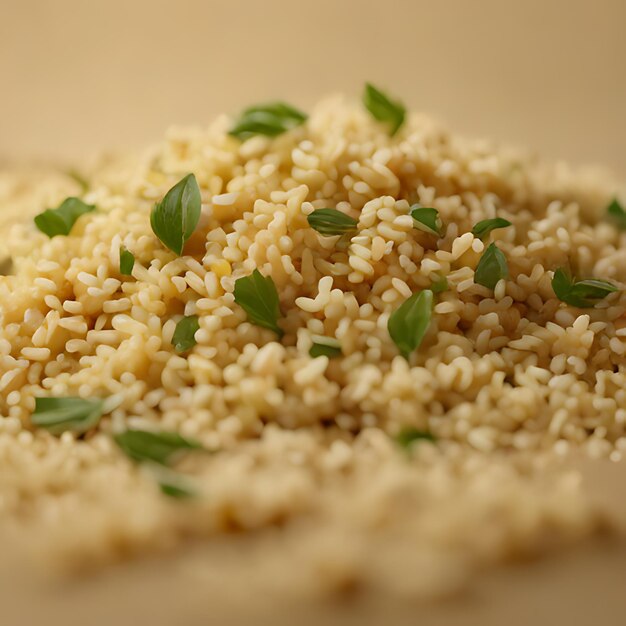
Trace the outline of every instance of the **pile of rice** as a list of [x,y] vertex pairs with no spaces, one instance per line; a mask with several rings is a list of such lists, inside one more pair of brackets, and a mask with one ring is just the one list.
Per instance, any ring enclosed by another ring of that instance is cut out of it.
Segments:
[[[276,138],[256,137],[242,143],[227,134],[233,119],[221,116],[207,129],[172,129],[161,144],[141,155],[100,162],[87,173],[89,188],[82,198],[99,209],[80,218],[69,236],[50,239],[35,228],[32,216],[81,191],[74,179],[59,170],[0,173],[0,260],[11,258],[13,271],[0,279],[0,521],[10,531],[27,535],[29,543],[63,563],[97,563],[177,544],[184,537],[286,524],[301,553],[300,569],[332,589],[356,582],[419,594],[449,588],[474,565],[545,545],[548,539],[574,540],[606,525],[606,515],[586,497],[578,475],[557,461],[576,450],[618,462],[626,451],[626,292],[613,293],[594,308],[581,310],[558,301],[550,287],[553,270],[574,260],[582,275],[612,280],[621,288],[626,269],[626,235],[601,218],[615,187],[609,180],[456,137],[430,118],[414,113],[394,138],[359,105],[332,98],[317,105],[306,123]],[[124,457],[111,436],[128,428],[175,431],[219,452],[188,457],[183,470],[199,485],[201,497],[181,503],[162,496],[154,479]],[[165,249],[150,228],[150,209],[180,178],[193,171],[202,191],[202,219],[182,258]],[[115,407],[84,440],[69,432],[57,437],[30,425],[35,396],[110,397]],[[390,314],[413,292],[426,288],[439,276],[446,276],[450,288],[437,297],[431,327],[411,363],[399,355],[386,327]],[[285,337],[249,323],[233,296],[234,281],[257,268],[275,281],[280,300]],[[508,260],[510,276],[492,291],[474,283],[474,269],[486,244],[470,233],[475,222],[498,215],[514,225],[491,233]],[[309,227],[306,218],[314,209],[335,207],[358,219],[358,231],[344,250]],[[446,229],[440,240],[416,230],[408,211],[415,202],[438,210]],[[195,348],[180,356],[170,343],[181,315],[200,316]],[[344,355],[339,359],[308,356],[314,335],[338,338]],[[422,442],[407,454],[393,439],[408,426],[432,432],[437,443]],[[120,245],[137,257],[131,278],[119,276]]]

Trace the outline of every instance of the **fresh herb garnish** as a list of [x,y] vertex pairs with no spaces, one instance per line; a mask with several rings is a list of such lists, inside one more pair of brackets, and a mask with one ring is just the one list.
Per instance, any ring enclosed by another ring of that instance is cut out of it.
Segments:
[[506,258],[503,252],[493,242],[485,251],[482,255],[475,270],[474,279],[475,283],[479,284],[493,290],[497,284],[499,280],[508,276],[508,266]]
[[196,345],[195,334],[199,329],[199,319],[197,315],[183,317],[177,324],[171,342],[177,352],[186,352]]
[[357,220],[336,209],[326,208],[315,210],[307,216],[307,220],[310,226],[324,236],[344,235],[357,229]]
[[115,435],[114,439],[125,454],[135,461],[140,462],[151,462],[166,466],[175,461],[177,457],[187,451],[204,449],[200,443],[192,439],[184,438],[177,433],[171,432],[155,432],[140,430],[128,430],[122,433]]
[[122,246],[120,248],[120,273],[131,277],[135,262],[135,258],[133,254]]
[[583,308],[591,308],[599,301],[611,293],[619,291],[619,288],[606,280],[589,279],[577,281],[572,278],[565,268],[560,268],[555,271],[552,281],[552,287],[558,299],[572,306]]
[[416,228],[425,232],[439,236],[441,234],[442,222],[439,216],[439,212],[435,208],[421,207],[418,205],[414,205],[411,209],[410,213],[415,223]]
[[36,426],[44,428],[56,436],[68,431],[83,434],[95,426],[99,421],[103,413],[104,401],[99,399],[85,399],[78,397],[35,397],[35,409],[31,417],[31,422]]
[[251,275],[237,279],[235,283],[234,292],[235,302],[244,309],[250,322],[259,326],[272,330],[282,337],[283,333],[277,322],[281,314],[278,295],[275,284],[270,276],[264,277],[256,268]]
[[483,239],[493,230],[507,227],[512,225],[511,222],[503,218],[492,218],[483,220],[476,223],[471,232],[476,237]]
[[626,211],[617,198],[614,198],[607,208],[607,213],[610,219],[621,229],[626,230]]
[[150,217],[152,230],[164,245],[180,256],[183,252],[184,245],[193,233],[198,223],[201,212],[201,197],[199,188],[194,174],[188,174],[169,190],[161,201],[155,204]]
[[444,276],[432,282],[430,288],[434,294],[439,294],[449,289],[447,278]]
[[381,91],[369,83],[366,83],[365,90],[363,96],[363,102],[365,106],[375,119],[381,122],[389,123],[389,133],[392,137],[398,131],[405,121],[406,109],[401,103],[392,101]]
[[408,360],[411,353],[419,347],[430,324],[433,305],[433,292],[429,290],[423,290],[413,294],[392,313],[388,321],[388,332],[404,357]]
[[159,481],[159,488],[163,494],[169,497],[180,499],[186,499],[193,498],[196,494],[180,481],[176,481],[172,480],[168,481]]
[[430,432],[417,429],[413,427],[408,427],[403,429],[396,435],[395,440],[401,447],[408,449],[415,441],[424,440],[432,442],[436,442],[436,438]]
[[332,359],[341,356],[342,352],[340,344],[336,339],[328,337],[315,336],[313,344],[309,351],[309,355],[313,358],[321,356],[326,356]]
[[34,219],[35,224],[39,230],[51,238],[60,235],[69,235],[72,228],[75,223],[81,215],[95,210],[95,205],[89,205],[85,203],[80,199],[75,197],[69,197],[54,209],[48,209],[37,215]]
[[230,130],[229,134],[243,141],[255,135],[262,135],[274,137],[300,125],[306,121],[307,115],[287,104],[282,102],[274,102],[250,107],[243,112],[234,127]]

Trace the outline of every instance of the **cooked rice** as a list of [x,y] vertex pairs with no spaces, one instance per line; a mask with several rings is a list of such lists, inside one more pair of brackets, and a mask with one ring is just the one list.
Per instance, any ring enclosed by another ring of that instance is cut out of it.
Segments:
[[[612,280],[621,287],[626,268],[626,237],[601,217],[615,186],[596,173],[575,172],[486,144],[460,139],[426,116],[414,114],[394,139],[359,106],[335,98],[317,105],[306,124],[274,139],[256,137],[243,143],[227,135],[231,120],[221,116],[207,130],[173,128],[162,144],[135,157],[94,166],[84,200],[99,209],[80,218],[69,236],[49,239],[34,228],[31,216],[79,192],[74,180],[58,172],[7,173],[0,176],[1,258],[11,257],[15,274],[0,278],[0,513],[7,524],[25,529],[45,547],[90,562],[174,543],[186,534],[211,534],[237,527],[254,530],[294,518],[317,519],[333,547],[325,557],[346,561],[345,575],[403,588],[408,580],[389,564],[455,563],[456,569],[535,546],[554,530],[562,538],[575,538],[599,528],[603,517],[583,495],[575,475],[556,469],[552,478],[541,477],[548,460],[576,449],[618,461],[626,451],[626,292],[612,294],[594,308],[581,310],[560,303],[551,289],[552,270],[575,259],[581,274]],[[128,462],[110,437],[128,427],[170,430],[192,437],[219,454],[185,461],[205,496],[186,505],[161,497],[153,478]],[[151,230],[149,216],[153,203],[190,171],[201,186],[203,207],[200,225],[180,259],[163,247]],[[106,397],[116,406],[84,441],[67,432],[58,439],[29,423],[36,395]],[[438,296],[429,332],[410,364],[400,356],[386,329],[390,313],[413,292],[425,288],[442,275],[451,288]],[[285,338],[249,323],[233,296],[234,281],[257,268],[275,281],[280,298]],[[485,245],[469,232],[476,222],[498,215],[514,225],[491,233],[508,259],[510,276],[491,291],[473,282],[474,270]],[[309,227],[305,216],[330,206],[358,218],[358,230],[345,250]],[[415,229],[407,210],[414,201],[437,209],[447,229],[439,241]],[[170,342],[181,315],[199,315],[197,344],[188,355],[177,355]],[[411,460],[391,439],[407,425],[434,433],[438,444],[421,444]],[[338,360],[307,354],[316,334],[339,339],[344,356]],[[130,280],[119,275],[120,244],[137,258]],[[429,590],[437,576],[414,577],[410,592]],[[441,580],[457,580],[447,568]]]

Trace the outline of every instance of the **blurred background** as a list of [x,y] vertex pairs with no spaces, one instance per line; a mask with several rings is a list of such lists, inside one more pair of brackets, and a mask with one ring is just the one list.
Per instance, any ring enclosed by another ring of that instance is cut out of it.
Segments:
[[625,0],[375,0],[176,0],[2,0],[0,7],[0,159],[5,161],[52,160],[75,161],[102,149],[137,148],[158,139],[169,124],[207,124],[217,112],[236,112],[250,102],[281,98],[306,108],[324,95],[340,91],[359,97],[364,80],[370,80],[403,99],[409,108],[420,109],[448,122],[453,129],[472,136],[485,136],[535,149],[549,157],[607,165],[619,176],[626,177],[626,52],[623,42],[626,8]]

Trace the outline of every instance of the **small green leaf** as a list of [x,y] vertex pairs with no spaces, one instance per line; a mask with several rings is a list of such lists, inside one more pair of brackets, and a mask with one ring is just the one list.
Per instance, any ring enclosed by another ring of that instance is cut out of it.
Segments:
[[196,494],[187,487],[181,484],[177,484],[173,482],[159,482],[159,485],[161,492],[169,497],[180,499],[189,499],[195,497]]
[[344,235],[357,229],[357,220],[336,209],[325,208],[315,210],[307,216],[307,220],[310,226],[324,236]]
[[388,332],[402,354],[407,360],[412,352],[419,347],[429,327],[432,315],[433,301],[433,293],[430,289],[415,293],[411,296],[391,314],[388,323]]
[[180,256],[183,252],[184,246],[193,233],[199,221],[201,212],[201,197],[199,188],[194,174],[189,174],[171,188],[160,202],[156,203],[152,210],[150,218],[152,230],[164,245]]
[[410,448],[415,441],[422,440],[433,442],[437,440],[430,432],[421,430],[411,427],[407,427],[402,430],[396,435],[395,440],[400,446],[406,449]]
[[476,268],[474,278],[475,283],[486,287],[493,290],[497,284],[499,280],[508,276],[508,266],[505,255],[493,242],[482,255]]
[[439,212],[433,208],[421,207],[418,205],[413,205],[411,208],[411,216],[415,223],[416,228],[425,232],[439,236],[441,234],[442,222],[439,216]]
[[447,278],[444,276],[437,280],[432,283],[430,289],[434,294],[438,294],[448,290],[449,288]]
[[483,239],[493,230],[507,227],[512,225],[511,222],[503,218],[494,218],[492,219],[485,219],[476,223],[471,232],[476,237]]
[[36,426],[44,428],[56,436],[68,431],[83,434],[96,426],[102,416],[104,403],[101,399],[85,399],[78,397],[35,397],[35,409],[31,417],[31,422]]
[[250,322],[259,326],[272,330],[282,337],[283,333],[277,322],[281,314],[278,294],[274,283],[271,277],[264,277],[256,268],[250,276],[242,277],[235,281],[234,295],[236,303],[244,309]]
[[614,198],[607,208],[607,213],[610,219],[622,230],[626,230],[626,211],[617,198]]
[[255,135],[262,135],[274,137],[283,133],[304,123],[307,118],[306,114],[285,103],[275,102],[250,107],[243,112],[234,127],[230,130],[229,134],[243,141]]
[[120,273],[131,277],[135,262],[135,258],[133,254],[122,246],[120,248]]
[[68,236],[72,228],[75,223],[81,215],[95,210],[95,206],[84,203],[81,199],[74,197],[69,197],[55,209],[49,209],[37,215],[34,219],[35,224],[39,230],[51,238],[60,235]]
[[599,301],[611,293],[619,291],[619,288],[607,281],[595,279],[588,279],[577,281],[572,278],[565,268],[560,268],[555,271],[552,281],[552,287],[558,299],[572,306],[580,308],[591,308]]
[[177,324],[171,342],[177,352],[186,352],[196,345],[195,334],[199,329],[199,319],[197,315],[183,317]]
[[117,444],[128,457],[138,462],[151,462],[166,466],[175,461],[177,457],[186,451],[204,449],[200,443],[192,439],[184,438],[177,433],[169,432],[155,432],[131,429],[119,434],[114,437]]
[[571,289],[572,281],[566,269],[560,268],[555,271],[551,284],[557,298],[565,302]]
[[379,121],[389,123],[390,132],[389,133],[392,137],[398,131],[405,121],[406,109],[401,103],[392,101],[381,91],[369,83],[366,83],[363,99],[364,105],[374,118]]
[[313,358],[321,356],[326,356],[332,359],[343,355],[340,344],[336,339],[328,337],[319,336],[315,336],[313,344],[309,351],[309,355]]

